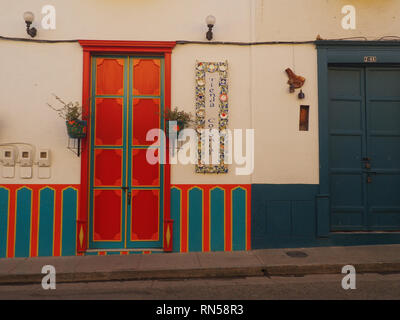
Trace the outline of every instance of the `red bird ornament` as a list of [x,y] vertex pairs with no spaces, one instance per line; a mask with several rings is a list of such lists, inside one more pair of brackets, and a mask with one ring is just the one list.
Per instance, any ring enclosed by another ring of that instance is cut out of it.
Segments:
[[288,83],[290,87],[290,92],[292,93],[297,89],[302,87],[306,79],[304,77],[296,75],[290,68],[287,68],[285,71],[287,74],[289,78]]

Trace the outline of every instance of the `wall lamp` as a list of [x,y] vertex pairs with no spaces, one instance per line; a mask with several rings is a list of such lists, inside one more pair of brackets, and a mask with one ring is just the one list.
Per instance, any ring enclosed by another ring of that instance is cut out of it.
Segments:
[[32,27],[32,28],[30,27],[34,19],[34,15],[32,12],[28,11],[23,14],[23,17],[27,27],[27,32],[32,38],[36,36],[37,32],[36,28]]
[[213,34],[212,29],[214,25],[215,25],[216,19],[213,15],[210,15],[206,17],[206,23],[208,27],[209,30],[208,31],[206,34],[206,36],[207,40],[211,41],[213,38]]

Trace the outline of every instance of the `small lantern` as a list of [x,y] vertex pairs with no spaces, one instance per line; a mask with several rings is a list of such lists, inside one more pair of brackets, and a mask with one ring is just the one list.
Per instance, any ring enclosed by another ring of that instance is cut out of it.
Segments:
[[31,36],[32,38],[36,36],[37,32],[36,28],[32,27],[31,29],[30,27],[31,25],[34,20],[34,15],[32,12],[28,11],[23,14],[23,17],[26,24],[27,29],[26,27],[27,34]]
[[212,30],[213,26],[215,25],[216,19],[213,15],[210,15],[206,17],[206,23],[209,29],[206,35],[207,40],[211,41],[213,39],[213,35]]

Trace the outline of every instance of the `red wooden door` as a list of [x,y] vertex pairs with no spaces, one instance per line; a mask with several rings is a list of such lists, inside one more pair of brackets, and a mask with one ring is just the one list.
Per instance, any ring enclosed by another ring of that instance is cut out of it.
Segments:
[[91,153],[91,185],[90,189],[91,217],[89,225],[89,244],[91,248],[147,248],[162,247],[163,189],[163,165],[148,163],[146,157],[147,149],[152,148],[157,155],[161,155],[162,141],[155,146],[153,141],[146,141],[146,135],[149,130],[163,127],[163,59],[158,57],[107,56],[109,57],[93,57],[92,68]]

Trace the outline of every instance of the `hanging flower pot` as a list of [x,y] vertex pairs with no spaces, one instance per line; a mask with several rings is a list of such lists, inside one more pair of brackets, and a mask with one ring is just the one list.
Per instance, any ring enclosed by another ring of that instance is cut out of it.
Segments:
[[[170,120],[172,121],[176,121],[176,125],[173,125],[172,128],[172,133],[175,134],[175,132],[178,136],[180,132],[185,128],[186,124],[184,121],[178,120]],[[166,130],[165,130],[167,135],[169,135],[169,123],[167,122]]]
[[61,98],[54,94],[53,95],[55,98],[62,106],[61,108],[57,108],[48,103],[47,104],[50,108],[57,112],[60,117],[66,120],[67,133],[70,138],[78,139],[85,138],[87,133],[87,120],[81,120],[78,118],[82,117],[82,108],[78,101],[74,103],[72,102],[65,103]]
[[180,120],[177,121],[176,129],[178,134],[185,128],[186,124],[184,121]]
[[170,109],[166,109],[164,116],[167,121],[166,122],[166,126],[165,131],[168,138],[169,134],[169,127],[170,121],[177,121],[175,122],[177,123],[170,128],[174,131],[171,133],[179,135],[180,132],[184,129],[190,126],[190,125],[193,121],[192,119],[192,115],[183,111],[180,111],[176,108],[172,110]]
[[80,139],[86,137],[87,129],[87,121],[83,120],[76,119],[72,120],[66,121],[67,131],[70,138]]

